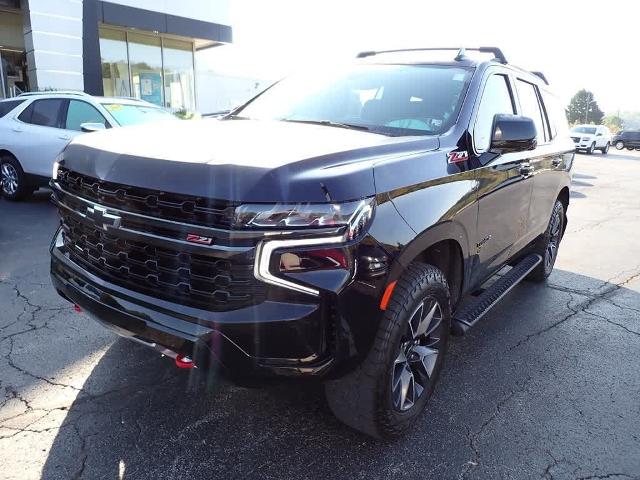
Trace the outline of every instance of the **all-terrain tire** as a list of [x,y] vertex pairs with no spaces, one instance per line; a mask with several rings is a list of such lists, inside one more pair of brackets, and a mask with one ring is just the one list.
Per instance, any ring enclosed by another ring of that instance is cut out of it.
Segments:
[[[382,317],[374,343],[368,355],[356,369],[340,379],[325,382],[325,392],[328,403],[335,416],[350,427],[377,438],[392,438],[400,436],[409,430],[423,410],[435,387],[443,362],[447,347],[451,322],[450,294],[448,285],[443,273],[435,267],[427,264],[415,262],[410,265],[397,283],[387,309]],[[440,306],[442,322],[441,345],[436,363],[427,385],[412,407],[405,411],[399,411],[394,406],[392,398],[392,378],[397,359],[398,351],[402,348],[403,332],[414,314],[414,308],[426,300],[437,301]]]
[[[537,242],[533,252],[539,254],[542,258],[542,262],[527,276],[527,280],[539,282],[544,281],[551,273],[553,269],[564,230],[565,220],[565,212],[564,206],[560,200],[556,200],[547,229],[540,239]],[[555,241],[555,246],[551,243]]]

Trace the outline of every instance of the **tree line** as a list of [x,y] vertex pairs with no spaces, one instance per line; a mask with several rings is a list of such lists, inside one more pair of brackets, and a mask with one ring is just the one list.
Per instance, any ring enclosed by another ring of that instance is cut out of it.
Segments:
[[633,125],[627,125],[635,122],[635,116],[640,117],[640,114],[635,114],[631,112],[626,112],[630,121],[626,121],[618,115],[609,115],[605,116],[604,112],[600,109],[593,93],[585,89],[580,89],[572,98],[566,110],[567,119],[570,125],[585,124],[601,124],[607,126],[611,131],[615,133],[626,127],[633,128]]

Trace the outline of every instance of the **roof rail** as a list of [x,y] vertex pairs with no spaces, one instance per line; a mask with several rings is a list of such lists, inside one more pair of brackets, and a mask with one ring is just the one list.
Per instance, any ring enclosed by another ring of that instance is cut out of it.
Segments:
[[91,96],[85,92],[79,91],[53,90],[51,91],[24,92],[18,95],[20,97],[30,96],[47,95],[63,94],[66,95]]
[[549,83],[546,77],[542,72],[538,71],[531,71],[532,74],[538,77],[543,80],[546,85],[549,85]]
[[454,51],[458,52],[455,58],[455,61],[461,61],[466,59],[466,50],[477,51],[483,53],[492,53],[497,61],[504,64],[508,63],[501,49],[497,47],[446,47],[442,48],[426,47],[424,48],[416,48],[398,49],[375,51],[366,51],[360,52],[357,56],[357,58],[363,58],[379,54],[388,53],[410,52],[421,51]]

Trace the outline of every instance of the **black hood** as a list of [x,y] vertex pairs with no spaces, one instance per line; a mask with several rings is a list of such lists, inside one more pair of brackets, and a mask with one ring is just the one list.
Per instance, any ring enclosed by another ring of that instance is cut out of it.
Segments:
[[273,121],[243,120],[207,120],[197,121],[179,121],[150,125],[120,128],[83,135],[71,142],[64,152],[62,164],[74,171],[106,181],[168,192],[241,202],[303,202],[344,201],[376,194],[372,167],[375,161],[438,148],[438,139],[433,137],[390,137],[366,132],[333,127]]

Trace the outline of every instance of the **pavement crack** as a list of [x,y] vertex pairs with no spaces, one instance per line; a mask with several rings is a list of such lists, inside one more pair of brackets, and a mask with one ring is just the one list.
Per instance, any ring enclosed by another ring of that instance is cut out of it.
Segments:
[[630,329],[624,325],[620,323],[614,321],[603,316],[587,310],[585,308],[584,312],[592,316],[603,320],[613,325],[617,326],[631,334],[638,336],[640,336],[640,332]]

